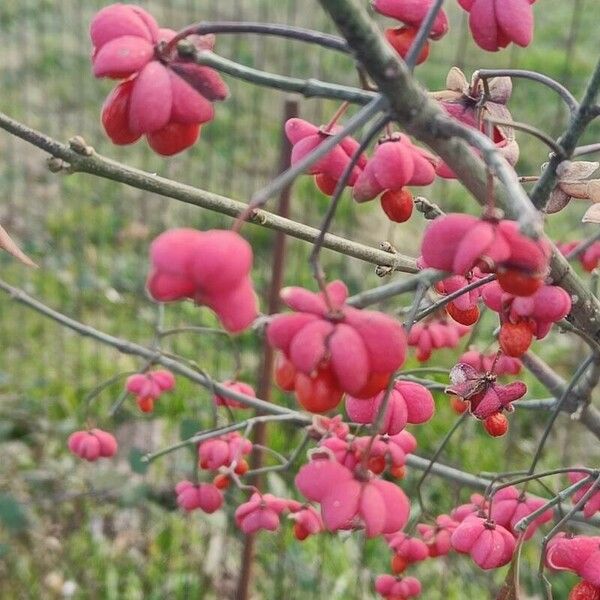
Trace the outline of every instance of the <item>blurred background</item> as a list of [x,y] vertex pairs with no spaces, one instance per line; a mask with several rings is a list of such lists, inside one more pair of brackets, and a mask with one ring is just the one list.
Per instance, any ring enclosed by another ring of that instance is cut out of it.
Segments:
[[[174,453],[147,469],[140,456],[207,426],[211,420],[210,393],[179,379],[176,390],[159,403],[152,419],[141,415],[130,401],[113,421],[106,414],[123,387],[121,379],[88,404],[87,394],[116,373],[140,369],[142,363],[65,330],[1,295],[0,306],[0,598],[232,598],[240,565],[242,538],[232,524],[231,512],[243,497],[235,492],[227,510],[212,516],[174,512],[172,487],[193,472],[193,453]],[[104,331],[148,345],[152,339],[158,310],[144,292],[148,245],[155,235],[172,226],[230,227],[230,218],[86,175],[51,175],[43,153],[0,131],[0,221],[41,268],[33,272],[0,254],[0,276],[56,309]],[[152,154],[143,140],[128,148],[111,146],[100,127],[100,107],[114,82],[92,78],[88,26],[95,11],[109,3],[101,0],[4,0],[0,4],[0,111],[60,140],[79,134],[100,153],[142,169],[244,201],[277,172],[286,95],[226,78],[232,98],[216,107],[217,118],[203,129],[201,139],[192,149],[169,160]],[[490,54],[479,51],[470,39],[464,13],[449,1],[451,33],[432,46],[429,62],[417,68],[417,77],[431,90],[443,89],[447,72],[454,64],[468,74],[480,67],[530,68],[551,75],[580,96],[598,55],[595,0],[545,0],[535,5],[536,33],[532,47]],[[259,536],[252,598],[372,598],[372,575],[388,570],[389,552],[381,542],[323,536],[297,544],[286,526],[279,534]],[[243,20],[285,23],[333,32],[317,1],[230,0],[226,1],[160,0],[137,3],[151,12],[162,26],[177,29],[199,20]],[[356,72],[350,58],[281,39],[220,35],[215,51],[246,65],[283,74],[356,84]],[[539,415],[523,414],[513,418],[509,438],[491,442],[473,422],[447,450],[443,461],[477,472],[516,469],[525,464],[540,434]],[[357,207],[348,196],[342,204],[333,232],[375,246],[385,239],[405,253],[416,256],[424,221],[418,212],[404,225],[390,225],[376,202]],[[493,578],[459,557],[425,565],[415,570],[425,584],[425,598],[486,598]],[[553,92],[529,82],[517,81],[510,106],[515,120],[531,123],[556,137],[567,123],[564,108]],[[65,452],[66,436],[88,419],[117,433],[121,448],[117,463],[82,465]],[[184,335],[169,339],[168,350],[194,360],[217,380],[229,378],[235,369],[226,341],[214,336]],[[566,417],[559,419],[547,465],[599,460],[583,432]],[[381,282],[370,265],[324,251],[324,262],[329,278],[343,278],[353,293]],[[317,226],[329,202],[306,176],[293,187],[292,217]],[[244,231],[257,253],[254,280],[264,303],[270,276],[274,233],[248,224]],[[580,225],[585,203],[574,204],[549,221],[549,233],[560,242],[582,238],[594,231]],[[565,335],[552,334],[552,342],[537,349],[567,377],[584,351]],[[285,282],[313,286],[307,262],[310,245],[289,239],[285,273]],[[447,211],[459,209],[477,213],[477,206],[456,183],[440,183],[423,193]],[[422,456],[431,453],[455,417],[440,394],[437,415],[425,432],[416,431]],[[471,493],[432,478],[425,494],[433,512],[443,512]],[[216,325],[209,312],[186,304],[167,307],[165,326]],[[549,152],[536,140],[517,133],[521,149],[519,175],[536,175]],[[251,332],[236,340],[242,356],[242,378],[255,384],[260,358],[260,340]],[[337,108],[334,102],[299,99],[300,115],[316,123],[326,123]],[[269,429],[269,444],[285,453],[297,434],[284,428]],[[271,491],[285,495],[293,474],[269,477]],[[430,362],[450,368],[458,352],[440,352]],[[530,597],[536,597],[535,577],[525,570],[523,576]],[[571,579],[555,577],[561,599]],[[534,565],[537,549],[532,543],[523,556]],[[533,383],[529,397],[544,397],[544,390]],[[495,320],[488,316],[482,331],[491,333]],[[583,142],[597,141],[599,130],[594,128]],[[275,394],[275,401],[292,405],[291,399]],[[414,475],[405,483],[410,493]],[[400,308],[400,300],[386,306]]]

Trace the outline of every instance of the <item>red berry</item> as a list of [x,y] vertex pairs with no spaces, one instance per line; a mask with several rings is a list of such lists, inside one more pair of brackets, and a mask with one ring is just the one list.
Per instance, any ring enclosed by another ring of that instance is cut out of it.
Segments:
[[355,394],[355,398],[366,399],[371,398],[386,389],[389,382],[390,376],[388,373],[371,373],[367,382],[359,392]]
[[[396,27],[396,28],[387,28],[384,33],[388,42],[402,58],[406,57],[415,38],[418,32],[418,29],[414,27]],[[416,64],[418,65],[426,61],[429,55],[429,43],[427,40],[417,59]]]
[[380,202],[383,210],[390,220],[396,222],[401,223],[407,221],[411,216],[413,209],[413,197],[410,191],[405,188],[398,190],[387,190],[381,197]]
[[510,269],[500,270],[496,273],[498,282],[500,286],[505,292],[518,296],[529,296],[535,293],[543,284],[543,278],[538,277],[522,271]]
[[128,80],[116,86],[105,100],[102,110],[101,118],[103,126],[107,134],[113,143],[119,145],[131,144],[139,139],[142,135],[132,133],[129,128],[129,101],[134,80]]
[[237,464],[234,470],[234,471],[237,475],[242,476],[249,470],[249,466],[247,461],[244,459],[240,459]]
[[385,470],[386,464],[385,457],[381,456],[370,457],[368,464],[368,469],[377,475],[381,474]]
[[501,325],[499,336],[499,343],[502,350],[506,355],[513,357],[521,357],[529,348],[533,339],[533,335],[529,324],[524,321],[515,324],[511,323],[505,323]]
[[156,153],[166,156],[171,156],[193,145],[198,138],[200,131],[200,124],[190,124],[170,123],[161,129],[155,132],[147,134],[147,139],[150,146]]
[[504,414],[500,413],[496,413],[483,421],[483,425],[488,434],[493,437],[499,437],[504,436],[508,429],[508,420]]
[[404,478],[406,474],[406,470],[404,466],[395,466],[390,469],[390,475],[395,478],[398,479],[402,479]]
[[584,255],[579,259],[583,267],[587,272],[591,272],[598,266],[599,260],[597,256],[586,257],[585,252]]
[[277,385],[284,391],[293,391],[296,377],[296,370],[293,364],[282,355],[279,355],[275,367],[274,378]]
[[142,412],[149,413],[153,411],[154,405],[154,399],[151,397],[138,397],[137,402],[138,406]]
[[294,525],[293,530],[294,535],[297,540],[302,541],[306,539],[308,537],[309,533],[307,529],[300,523],[295,521]]
[[298,401],[307,411],[315,413],[324,413],[336,407],[341,400],[343,393],[339,388],[337,382],[331,372],[327,369],[322,368],[315,374],[311,376],[300,373],[296,376],[295,387],[295,391]]
[[567,600],[600,600],[600,588],[589,583],[585,581],[581,581],[572,588],[570,593]]
[[226,489],[229,487],[230,483],[230,479],[227,475],[223,474],[219,474],[215,476],[213,480],[213,484],[219,489]]
[[403,467],[397,466],[390,468],[390,475],[396,479],[403,479],[406,475],[406,469]]
[[453,320],[461,324],[468,326],[472,325],[478,321],[480,314],[479,308],[476,305],[466,310],[462,310],[456,307],[453,301],[446,306],[446,311]]
[[315,182],[320,191],[325,195],[332,196],[334,192],[338,181],[325,174],[317,174],[315,177]]
[[392,557],[391,564],[391,569],[394,574],[398,575],[404,571],[408,565],[408,563],[405,558],[400,555],[396,554]]
[[465,412],[468,408],[468,403],[456,396],[451,398],[451,407],[457,414],[461,414]]

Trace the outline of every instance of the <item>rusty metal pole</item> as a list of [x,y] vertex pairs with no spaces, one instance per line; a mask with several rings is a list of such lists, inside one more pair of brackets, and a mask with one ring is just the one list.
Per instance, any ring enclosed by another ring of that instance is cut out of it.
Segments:
[[[272,275],[269,287],[267,307],[267,314],[277,313],[280,305],[279,294],[283,281],[285,257],[286,235],[278,232],[275,237],[273,249]],[[255,535],[246,535],[242,554],[240,571],[236,596],[236,600],[249,600],[250,585],[252,578],[252,569],[254,561]],[[257,396],[267,401],[271,400],[272,376],[274,361],[274,351],[265,339],[263,346],[263,358],[258,377]],[[282,127],[281,147],[278,168],[278,173],[282,173],[290,167],[291,145],[287,139]],[[278,202],[277,214],[284,217],[289,217],[290,192],[292,187],[287,187],[281,192]],[[283,126],[290,118],[298,117],[298,102],[294,100],[287,100],[284,105]],[[260,423],[255,427],[253,442],[264,447],[266,440],[266,423]],[[252,468],[259,468],[263,464],[264,454],[260,448],[255,448],[252,457]],[[259,476],[252,483],[260,488]]]

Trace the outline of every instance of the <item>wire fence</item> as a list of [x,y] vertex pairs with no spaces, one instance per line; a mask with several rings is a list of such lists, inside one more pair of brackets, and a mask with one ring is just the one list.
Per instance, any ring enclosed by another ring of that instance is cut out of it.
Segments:
[[[144,342],[151,340],[157,310],[144,294],[148,243],[158,233],[171,226],[212,227],[231,223],[224,217],[86,175],[55,175],[46,170],[44,154],[5,134],[0,134],[0,221],[42,268],[36,271],[25,270],[3,255],[0,259],[2,277],[36,295],[55,308],[110,333]],[[3,51],[0,66],[0,110],[62,141],[79,134],[99,152],[136,167],[244,201],[276,172],[281,134],[284,95],[228,79],[232,98],[217,107],[216,120],[203,129],[201,139],[193,149],[170,159],[156,157],[142,142],[124,149],[110,145],[99,124],[100,107],[113,82],[95,80],[91,75],[88,25],[94,13],[108,2],[99,0],[4,0],[0,6],[0,38]],[[47,400],[50,411],[63,414],[79,406],[83,392],[118,371],[134,369],[135,363],[42,319],[6,298],[0,296],[0,388]],[[450,4],[452,34],[433,46],[431,59],[417,74],[429,89],[443,89],[445,73],[454,64],[469,74],[478,67],[508,67],[537,69],[566,83],[579,95],[596,58],[597,44],[594,19],[585,19],[598,0],[546,0],[536,5],[537,39],[529,51],[512,48],[495,56],[477,51],[469,37],[466,16]],[[153,13],[161,24],[176,29],[198,20],[245,20],[275,22],[334,31],[316,1],[231,0],[227,2],[199,2],[195,0],[152,0],[138,3]],[[351,59],[284,40],[222,35],[217,42],[217,53],[258,69],[348,83],[357,81]],[[278,565],[263,564],[267,583],[286,593],[285,597],[323,597],[324,586],[353,589],[356,598],[366,597],[362,565],[364,548],[352,546],[359,576],[347,573],[327,582],[322,574],[324,560],[335,561],[334,553],[288,550],[282,536],[262,540],[266,556],[283,556]],[[375,208],[344,203],[334,231],[374,245],[385,238],[414,255],[421,222],[392,229]],[[531,122],[557,136],[565,122],[564,110],[552,93],[527,83],[516,85],[512,107],[516,119]],[[214,341],[191,337],[172,341],[171,351],[195,358],[210,373],[224,379],[233,368],[227,354],[213,350]],[[307,178],[295,187],[292,202],[293,217],[316,226],[328,203]],[[363,266],[325,252],[327,272],[345,279],[354,290],[379,281]],[[268,282],[273,234],[251,226],[247,228],[257,254],[256,285],[263,296]],[[288,282],[311,284],[306,262],[309,248],[303,242],[292,242],[286,267]],[[186,305],[168,307],[167,326],[213,324],[210,315]],[[521,170],[535,173],[548,151],[538,143],[519,134],[522,149]],[[326,122],[337,106],[332,102],[312,100],[301,103],[301,115],[315,122]],[[445,200],[444,208],[464,205],[465,200],[454,184],[442,184],[430,191],[435,201]],[[252,376],[256,361],[251,352],[244,365]],[[241,338],[242,348],[253,348],[251,339]],[[598,129],[591,130],[589,141],[597,141]],[[575,211],[570,218],[575,226],[581,215]]]
[[[93,13],[107,3],[99,0],[7,0],[0,8],[0,36],[3,41],[3,60],[0,66],[0,109],[63,141],[78,133],[100,152],[137,167],[242,200],[267,181],[276,169],[283,100],[282,94],[229,79],[231,99],[217,106],[217,119],[203,129],[200,142],[188,152],[170,159],[158,158],[141,143],[120,149],[109,144],[99,125],[100,106],[114,82],[94,80],[90,72],[90,48],[87,32]],[[0,218],[42,267],[38,272],[25,272],[3,260],[3,273],[66,312],[104,328],[138,338],[147,336],[154,311],[143,294],[146,246],[153,235],[167,227],[183,224],[205,227],[225,222],[222,218],[145,193],[84,176],[58,176],[48,173],[41,153],[6,135],[0,137],[0,176],[2,195]],[[527,53],[515,48],[496,56],[477,52],[469,39],[465,16],[451,6],[452,35],[433,48],[431,61],[418,72],[431,89],[443,88],[442,75],[453,63],[469,72],[478,66],[506,65],[507,57],[511,67],[532,66],[566,81],[580,92],[592,57],[586,53],[588,23],[582,16],[592,0],[575,0],[567,11],[558,0],[547,0],[538,13],[538,30],[550,32]],[[102,376],[102,351],[63,332],[1,298],[0,302],[2,350],[5,375],[16,381],[36,382],[48,390],[48,378],[67,378],[88,385],[87,376]],[[280,73],[351,83],[357,80],[351,59],[284,40],[222,35],[218,38],[217,52],[251,66]],[[241,0],[201,3],[185,0],[139,2],[154,14],[160,23],[175,29],[199,20],[258,20],[284,23],[332,31],[331,26],[316,1],[309,7],[296,1]],[[545,126],[556,134],[564,122],[562,108],[547,91],[519,85],[513,104],[534,122],[547,115]],[[376,243],[383,237],[400,237],[368,210],[358,215],[349,207],[336,226],[338,231]],[[315,225],[327,201],[307,184],[298,186],[293,204],[295,216]],[[302,103],[302,115],[323,123],[336,108],[332,102],[313,100]],[[540,149],[534,141],[524,139],[524,161],[539,164]],[[267,259],[271,236],[259,233],[259,262]],[[353,269],[346,261],[331,259],[333,267],[343,276]],[[304,261],[306,252],[297,243],[289,261]],[[438,193],[448,195],[448,186],[441,186]],[[75,347],[74,360],[67,352]],[[299,271],[294,263],[288,272]],[[178,310],[169,311],[178,320]]]

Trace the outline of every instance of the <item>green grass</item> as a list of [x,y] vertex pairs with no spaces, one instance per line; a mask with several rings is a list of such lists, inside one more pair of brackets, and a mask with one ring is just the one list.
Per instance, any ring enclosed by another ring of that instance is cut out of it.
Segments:
[[[129,452],[152,450],[179,439],[182,420],[187,430],[211,425],[210,394],[180,379],[175,392],[158,404],[155,422],[140,416],[129,403],[114,424],[105,415],[120,391],[120,382],[103,392],[86,412],[85,393],[116,373],[139,368],[141,362],[81,338],[0,296],[0,494],[9,494],[0,515],[0,598],[60,598],[55,581],[74,580],[77,584],[76,598],[229,598],[238,573],[242,539],[227,517],[184,516],[170,510],[174,482],[192,474],[192,455],[183,451],[153,465],[146,474],[132,473],[128,461]],[[2,254],[0,260],[1,277],[26,289],[53,307],[107,332],[143,343],[150,343],[157,310],[144,294],[148,242],[169,226],[224,227],[232,222],[227,218],[83,175],[55,176],[45,170],[42,154],[5,135],[0,136],[1,220],[42,268],[29,273]],[[0,74],[0,109],[62,140],[79,133],[100,152],[144,169],[244,200],[275,173],[281,132],[282,95],[230,81],[233,98],[217,107],[217,119],[203,130],[201,142],[184,155],[165,160],[150,154],[143,141],[127,149],[110,146],[99,129],[99,107],[112,84],[91,78],[85,29],[100,1],[5,0],[0,8],[0,33],[5,43]],[[328,536],[296,544],[286,526],[279,535],[260,535],[256,569],[256,598],[372,598],[371,576],[387,570],[389,557],[383,543]],[[429,89],[442,89],[448,67],[458,63],[468,75],[477,67],[511,66],[539,70],[568,83],[580,95],[597,56],[595,20],[579,19],[575,46],[567,61],[566,46],[572,19],[571,3],[548,0],[538,8],[537,38],[531,49],[484,55],[468,42],[463,53],[460,43],[463,19],[458,10],[451,10],[452,34],[433,46],[431,61],[416,72]],[[276,40],[238,39],[224,35],[217,45],[218,52],[259,68],[350,83],[356,79],[352,63],[346,58]],[[449,445],[443,461],[476,472],[519,468],[527,463],[541,430],[539,415],[516,413],[509,438],[492,442],[473,421]],[[257,0],[229,3],[158,2],[143,2],[161,21],[177,27],[204,18],[262,19],[331,29],[315,1],[307,11],[302,2]],[[412,256],[423,224],[416,214],[408,224],[391,228],[382,218],[377,204],[359,206],[344,201],[333,231],[373,245],[387,239]],[[429,600],[487,597],[491,579],[460,557],[417,568]],[[117,468],[80,465],[64,452],[65,437],[88,417],[121,433],[123,449]],[[516,83],[511,108],[515,119],[528,122],[556,134],[566,120],[553,93],[524,80]],[[232,376],[234,365],[222,341],[212,336],[180,336],[169,341],[169,350],[192,358],[218,380]],[[547,466],[599,459],[597,449],[589,449],[576,424],[562,417],[543,461]],[[344,278],[353,293],[380,282],[370,266],[324,251],[327,276]],[[293,217],[316,226],[328,203],[306,177],[293,189]],[[269,281],[273,233],[253,226],[246,226],[256,254],[255,282],[263,300]],[[554,333],[548,342],[535,347],[567,378],[579,361],[583,350]],[[444,395],[436,395],[438,411],[430,426],[415,429],[422,455],[431,454],[454,419]],[[426,504],[439,513],[468,498],[470,492],[432,478],[425,491]],[[290,239],[285,283],[313,286],[307,263],[310,246]],[[593,230],[578,226],[584,207],[574,203],[564,213],[549,220],[549,233],[560,239],[578,239]],[[447,210],[478,210],[456,183],[435,186],[425,194]],[[211,313],[179,304],[166,310],[167,326],[217,324]],[[521,150],[520,173],[535,174],[548,152],[538,141],[518,133]],[[261,341],[248,333],[236,341],[242,354],[244,379],[255,380]],[[323,123],[336,108],[332,102],[302,101],[301,115]],[[298,436],[286,428],[270,428],[269,444],[286,453]],[[538,589],[534,576],[537,546],[527,545],[523,580],[529,592]],[[272,489],[287,491],[293,474],[270,478]],[[451,367],[457,354],[446,351],[435,356],[434,364]],[[496,322],[488,314],[480,337],[489,339]],[[557,577],[557,597],[565,597],[569,576]],[[528,380],[531,398],[547,395],[540,385]],[[408,474],[406,490],[413,489],[417,475]],[[275,402],[292,402],[276,392]],[[586,139],[597,139],[597,125]],[[398,309],[399,299],[387,305]]]

